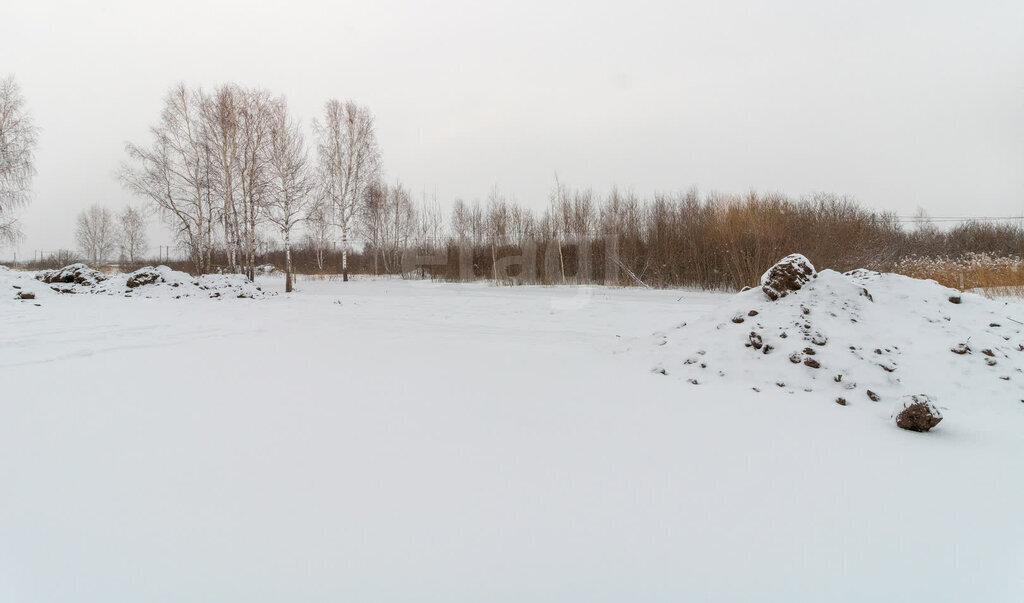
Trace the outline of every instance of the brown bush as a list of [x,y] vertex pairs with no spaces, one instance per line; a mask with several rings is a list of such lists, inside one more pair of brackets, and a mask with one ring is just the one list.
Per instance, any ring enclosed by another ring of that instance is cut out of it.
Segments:
[[979,289],[988,294],[1009,294],[1024,295],[1024,259],[1014,256],[997,256],[991,253],[979,253],[969,252],[955,258],[939,257],[906,257],[893,267],[894,272],[917,278],[934,280],[946,286],[962,290]]

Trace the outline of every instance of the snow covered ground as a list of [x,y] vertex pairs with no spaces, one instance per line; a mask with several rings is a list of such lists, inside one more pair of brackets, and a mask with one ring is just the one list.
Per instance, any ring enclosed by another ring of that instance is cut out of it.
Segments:
[[[1024,595],[1024,403],[997,404],[963,389],[938,427],[925,435],[896,429],[885,412],[859,397],[844,408],[819,391],[774,387],[755,394],[744,380],[707,379],[699,386],[651,371],[662,332],[684,353],[676,327],[740,304],[732,295],[692,292],[457,285],[399,281],[298,282],[299,292],[253,300],[41,294],[34,300],[13,300],[15,274],[0,272],[0,602],[345,601],[1019,601]],[[263,290],[281,290],[281,282],[267,278]],[[1018,300],[1006,312],[1024,315]]]

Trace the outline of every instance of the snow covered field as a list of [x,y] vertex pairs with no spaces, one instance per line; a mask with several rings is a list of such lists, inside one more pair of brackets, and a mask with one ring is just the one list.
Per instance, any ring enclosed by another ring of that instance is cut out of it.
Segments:
[[[1024,595],[1024,406],[962,399],[929,434],[904,432],[862,398],[845,408],[815,393],[766,388],[756,395],[744,384],[716,378],[697,386],[652,372],[651,333],[665,332],[733,302],[730,295],[692,292],[457,285],[396,281],[299,281],[297,293],[255,299],[151,298],[98,295],[52,295],[16,302],[0,278],[0,602],[385,601],[1020,601]],[[264,290],[281,290],[280,281],[262,280]],[[1007,309],[1024,316],[1024,303]]]

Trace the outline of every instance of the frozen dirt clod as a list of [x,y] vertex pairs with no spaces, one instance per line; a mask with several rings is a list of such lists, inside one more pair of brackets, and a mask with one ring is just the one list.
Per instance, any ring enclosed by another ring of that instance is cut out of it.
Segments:
[[799,290],[817,275],[814,267],[806,257],[800,254],[791,254],[778,262],[762,275],[760,282],[762,291],[773,301],[784,297],[790,293]]
[[134,288],[163,281],[162,273],[154,267],[145,267],[137,270],[129,275],[125,283],[128,288]]
[[919,432],[926,432],[935,427],[942,419],[941,413],[928,396],[924,394],[915,394],[903,397],[901,401],[901,410],[896,417],[896,425],[902,429]]

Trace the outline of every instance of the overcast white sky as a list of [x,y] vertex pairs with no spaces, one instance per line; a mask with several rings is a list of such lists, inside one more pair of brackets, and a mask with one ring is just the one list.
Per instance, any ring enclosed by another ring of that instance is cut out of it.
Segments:
[[[73,246],[73,220],[80,210],[96,201],[117,208],[133,201],[114,178],[126,141],[145,142],[167,89],[177,81],[208,87],[228,80],[285,94],[307,125],[328,97],[352,98],[374,110],[388,178],[401,180],[415,192],[436,191],[440,200],[485,198],[492,185],[534,207],[544,206],[556,172],[565,183],[605,190],[613,184],[642,193],[698,188],[739,193],[752,188],[798,195],[820,189],[853,195],[869,206],[910,214],[920,205],[937,215],[1016,215],[1024,211],[1024,2],[849,1],[567,2],[538,1],[338,2],[179,0],[172,2],[58,2],[11,0],[0,9],[0,73],[14,73],[41,131],[35,200],[21,215],[26,236],[18,255]],[[154,244],[169,242],[162,232]]]

